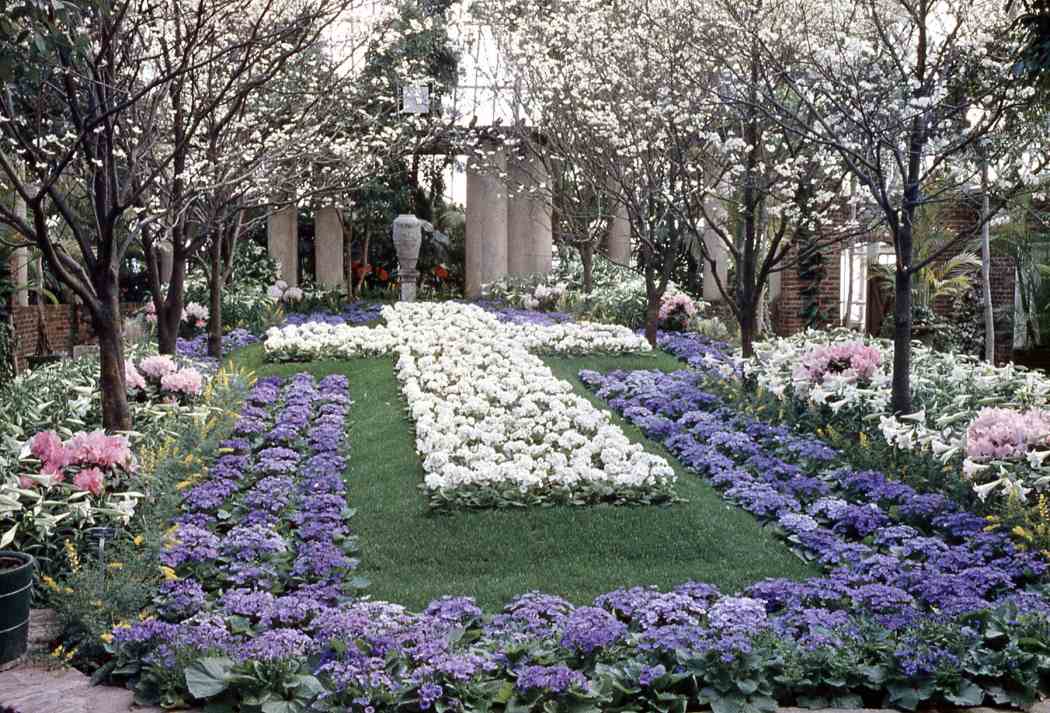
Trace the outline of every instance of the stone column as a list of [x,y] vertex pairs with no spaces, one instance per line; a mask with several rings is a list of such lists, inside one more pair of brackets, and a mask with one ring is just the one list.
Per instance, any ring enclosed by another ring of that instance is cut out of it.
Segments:
[[159,279],[162,284],[167,284],[170,282],[173,270],[173,247],[170,241],[165,240],[158,242],[156,251],[157,255]]
[[506,157],[501,151],[491,157],[483,172],[472,160],[467,165],[465,246],[465,297],[474,298],[481,295],[481,286],[507,274],[507,240],[508,206],[506,195],[506,188],[494,172],[506,170]]
[[631,255],[631,230],[626,208],[622,202],[616,202],[613,210],[605,245],[605,252],[608,258],[613,262],[620,265],[628,265]]
[[14,250],[9,260],[9,267],[12,280],[16,287],[13,297],[15,305],[28,306],[28,289],[30,253],[28,247],[21,247]]
[[267,226],[268,248],[269,254],[279,263],[279,277],[290,286],[298,285],[298,251],[297,208],[293,205],[269,213]]
[[[710,229],[706,229],[704,236],[705,251],[708,255],[704,258],[703,299],[710,302],[721,301],[723,298],[714,277],[715,273],[723,287],[727,289],[729,255],[721,238]],[[715,259],[715,269],[714,271],[707,257]]]
[[552,265],[552,207],[547,190],[549,179],[545,166],[537,157],[514,157],[508,160],[509,189],[515,192],[508,200],[507,245],[507,272],[512,275],[549,272]]
[[345,283],[345,273],[343,267],[344,237],[342,221],[339,209],[334,207],[325,207],[315,210],[315,271],[318,284],[325,288],[342,288]]

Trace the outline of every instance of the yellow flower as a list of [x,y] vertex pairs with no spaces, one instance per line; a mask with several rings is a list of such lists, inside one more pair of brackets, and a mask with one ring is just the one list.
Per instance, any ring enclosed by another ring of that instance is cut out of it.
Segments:
[[1022,538],[1027,540],[1031,540],[1032,536],[1030,532],[1024,528],[1020,526],[1015,526],[1011,531],[1014,536]]
[[74,572],[79,570],[80,564],[79,556],[75,545],[70,540],[66,539],[64,542],[64,550],[71,569]]
[[105,643],[108,644],[112,642],[114,638],[112,634],[108,633],[104,633],[100,635],[100,639]]
[[179,579],[174,569],[170,567],[166,566],[161,566],[160,570],[166,581],[174,581]]
[[50,655],[55,658],[62,658],[65,653],[65,649],[63,645],[59,645],[51,651]]
[[860,431],[859,438],[859,443],[861,447],[867,449],[870,445],[870,440],[866,433]]
[[123,569],[124,565],[122,562],[113,561],[113,562],[108,563],[107,568],[111,571],[118,571]]
[[42,583],[48,588],[54,591],[60,591],[60,588],[56,581],[50,576],[44,574],[41,578]]
[[141,546],[143,544],[144,540],[144,536],[140,534],[136,535],[133,539],[133,544],[137,546]]
[[194,485],[194,479],[190,478],[179,482],[175,485],[176,490],[181,491],[187,489],[193,485]]

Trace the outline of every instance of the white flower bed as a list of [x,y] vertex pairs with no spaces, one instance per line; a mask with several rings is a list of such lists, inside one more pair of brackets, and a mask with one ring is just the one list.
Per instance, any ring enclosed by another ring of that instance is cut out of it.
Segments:
[[451,303],[403,303],[383,310],[386,327],[371,328],[313,325],[271,331],[266,341],[270,358],[341,357],[375,354],[388,347],[397,354],[396,372],[416,427],[417,448],[426,474],[424,486],[433,507],[504,507],[525,504],[615,502],[663,502],[673,499],[674,472],[666,460],[632,444],[606,413],[574,393],[570,384],[555,377],[532,349],[559,353],[591,351],[637,351],[643,348],[630,330],[599,325],[562,325],[547,327],[507,325],[478,307]]
[[309,361],[325,359],[342,359],[361,356],[378,356],[393,353],[402,340],[385,326],[367,327],[344,324],[332,325],[319,322],[307,322],[300,325],[293,325],[267,330],[264,346],[269,361]]
[[400,303],[383,308],[381,315],[387,324],[374,327],[324,324],[311,322],[270,329],[266,335],[265,345],[268,361],[303,361],[361,356],[375,356],[394,352],[407,338],[400,327],[392,329],[392,325],[404,323],[399,314],[411,314],[418,318],[440,322],[461,315],[470,315],[472,327],[490,332],[498,337],[519,342],[530,351],[555,354],[577,354],[601,352],[621,353],[650,351],[651,347],[643,337],[622,326],[586,322],[545,325],[505,323],[479,307],[455,303]]
[[811,332],[756,344],[756,358],[745,363],[745,372],[763,388],[782,400],[791,400],[815,411],[825,407],[844,418],[852,418],[857,431],[876,421],[885,440],[895,448],[913,452],[926,452],[946,463],[957,463],[961,476],[974,481],[974,490],[983,498],[994,492],[1025,498],[1031,489],[1050,485],[1050,462],[1043,462],[1050,453],[1050,434],[1027,432],[1019,443],[1003,443],[1017,435],[1007,425],[1016,419],[1034,421],[1050,404],[1050,378],[1014,365],[996,367],[969,356],[944,353],[913,345],[911,381],[917,413],[896,415],[890,412],[893,345],[886,340],[866,340],[866,347],[880,350],[879,364],[862,378],[850,368],[815,379],[801,366],[827,345],[837,345],[846,355],[861,351],[856,333],[840,330],[831,332]]

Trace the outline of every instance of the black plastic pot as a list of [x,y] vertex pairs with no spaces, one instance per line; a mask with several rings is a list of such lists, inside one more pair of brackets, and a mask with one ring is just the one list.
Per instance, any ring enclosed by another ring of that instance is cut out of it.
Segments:
[[30,369],[32,369],[50,364],[56,363],[62,360],[62,354],[46,354],[44,355],[31,355],[26,358]]
[[17,552],[0,550],[0,667],[11,662],[25,654],[28,646],[29,621],[34,565],[33,556]]

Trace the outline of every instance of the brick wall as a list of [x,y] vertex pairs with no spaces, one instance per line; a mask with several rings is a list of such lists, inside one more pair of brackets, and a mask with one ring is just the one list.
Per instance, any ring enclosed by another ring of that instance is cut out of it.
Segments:
[[[1012,359],[1013,350],[1012,319],[1016,273],[1014,259],[1007,256],[992,257],[991,281],[993,308],[997,312],[996,363],[1005,363]],[[781,288],[779,297],[772,306],[771,317],[774,331],[781,336],[788,336],[803,330],[804,323],[800,313],[802,309],[801,283],[795,263],[797,255],[791,253],[786,261],[788,267],[781,272]],[[840,263],[841,244],[825,248],[825,276],[821,282],[820,297],[820,309],[825,319],[821,326],[833,326],[838,324],[840,304]],[[939,217],[940,223],[950,236],[969,229],[976,224],[979,214],[972,204],[961,203],[949,210],[943,210]],[[938,303],[934,308],[939,312],[950,312],[950,305]],[[945,254],[945,258],[964,249],[967,245],[961,244]],[[827,226],[824,230],[835,230],[834,224]]]
[[996,314],[996,327],[995,360],[997,364],[1005,364],[1013,359],[1013,324],[1016,270],[1015,259],[1010,256],[994,256],[991,261],[990,282],[993,309]]
[[[786,266],[780,273],[781,285],[779,297],[772,306],[771,319],[774,331],[780,336],[788,336],[803,330],[805,323],[802,316],[803,302],[801,291],[804,282],[799,276],[797,264],[797,250],[793,249],[784,262]],[[840,280],[839,246],[835,245],[823,248],[825,276],[821,279],[819,298],[819,312],[822,317],[815,326],[823,328],[837,325],[839,320]]]
[[[96,342],[89,314],[84,307],[65,304],[49,304],[43,306],[45,330],[48,343],[53,353],[69,354],[74,344],[90,344]],[[11,308],[11,318],[14,335],[14,346],[13,351],[16,370],[21,371],[28,367],[28,357],[37,353],[38,341],[38,309],[36,305],[22,306],[16,305]],[[121,312],[126,315],[141,306],[136,304],[124,304]]]

